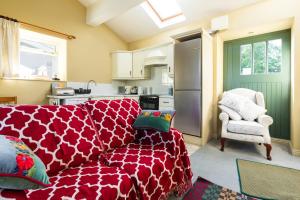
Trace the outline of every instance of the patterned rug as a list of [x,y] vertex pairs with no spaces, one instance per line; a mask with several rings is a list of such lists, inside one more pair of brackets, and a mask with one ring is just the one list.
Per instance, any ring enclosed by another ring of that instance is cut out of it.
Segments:
[[257,198],[253,198],[233,191],[210,182],[200,177],[199,176],[197,180],[196,181],[193,185],[193,186],[184,197],[183,199],[186,200],[258,200]]

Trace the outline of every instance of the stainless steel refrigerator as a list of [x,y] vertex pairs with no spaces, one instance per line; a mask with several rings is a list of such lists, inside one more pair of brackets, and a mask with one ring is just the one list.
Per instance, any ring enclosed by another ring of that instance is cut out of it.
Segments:
[[201,81],[201,38],[190,40],[182,42],[175,44],[174,57],[175,64],[174,65],[175,69],[174,86],[174,92],[176,115],[174,119],[174,127],[184,133],[195,136],[201,137],[201,90],[202,86]]

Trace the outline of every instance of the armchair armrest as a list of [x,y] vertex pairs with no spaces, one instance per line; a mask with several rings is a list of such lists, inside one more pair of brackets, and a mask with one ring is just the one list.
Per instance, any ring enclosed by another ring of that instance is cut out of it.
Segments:
[[273,118],[267,115],[262,115],[258,117],[258,123],[259,123],[265,127],[267,127],[273,124]]
[[221,112],[219,116],[219,119],[224,122],[226,122],[227,121],[228,123],[229,119],[229,115],[227,113],[223,112]]

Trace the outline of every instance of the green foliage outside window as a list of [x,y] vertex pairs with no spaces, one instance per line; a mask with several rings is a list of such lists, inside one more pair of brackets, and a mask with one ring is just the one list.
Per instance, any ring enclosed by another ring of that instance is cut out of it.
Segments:
[[[241,45],[240,48],[240,74],[243,75],[259,74],[272,73],[276,73],[281,72],[282,60],[282,40],[280,39],[276,39],[278,40],[274,40],[259,42],[253,44],[249,44]],[[253,71],[252,69],[253,66]],[[268,70],[265,69],[267,68]]]

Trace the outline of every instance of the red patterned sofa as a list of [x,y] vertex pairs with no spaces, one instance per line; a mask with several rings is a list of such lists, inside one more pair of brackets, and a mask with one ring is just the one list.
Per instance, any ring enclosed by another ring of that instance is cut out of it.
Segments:
[[141,110],[137,102],[129,99],[113,100],[89,101],[83,105],[47,106],[28,105],[8,106],[0,107],[0,134],[14,136],[23,140],[45,164],[52,186],[44,189],[19,191],[5,190],[0,190],[0,198],[6,198],[38,200],[49,199],[57,200],[62,199],[131,199],[154,199],[166,199],[171,192],[179,195],[183,194],[190,186],[192,176],[189,159],[181,133],[172,128],[169,133],[162,133],[154,131],[135,131],[132,127],[133,122]]

